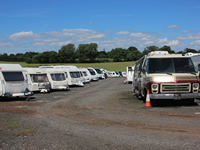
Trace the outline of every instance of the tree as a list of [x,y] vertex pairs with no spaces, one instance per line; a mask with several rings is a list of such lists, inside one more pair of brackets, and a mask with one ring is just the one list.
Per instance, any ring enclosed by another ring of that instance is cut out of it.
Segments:
[[109,57],[113,59],[113,61],[118,62],[119,62],[125,59],[126,57],[126,50],[122,48],[114,48],[116,49],[112,49],[110,53],[109,51]]
[[67,62],[74,62],[76,57],[75,54],[76,51],[75,46],[74,44],[67,44],[69,45],[62,46],[58,53],[60,62],[66,63]]
[[98,54],[97,47],[98,49],[98,45],[95,43],[91,43],[89,44],[79,44],[78,48],[76,52],[76,54],[78,58],[79,62],[89,62],[87,61],[91,62],[95,62],[94,61]]
[[149,46],[147,47],[146,47],[142,53],[144,55],[146,55],[152,51],[158,51],[160,49],[156,46]]
[[193,53],[197,53],[199,52],[194,49],[186,48],[184,50],[185,53],[189,53],[189,52]]
[[142,55],[140,51],[137,51],[139,50],[135,47],[132,46],[128,48],[127,51],[126,60],[129,61],[135,61],[139,59]]
[[108,58],[108,53],[107,55],[106,51],[101,51],[99,52],[98,53],[97,58]]
[[26,63],[32,63],[32,60],[33,56],[40,54],[37,52],[26,52],[24,55],[24,59]]
[[171,50],[171,47],[169,46],[164,45],[164,46],[159,49],[159,50],[164,51],[168,51],[168,53],[175,53],[175,51]]
[[24,60],[24,54],[22,53],[17,53],[16,56],[16,60],[20,62],[23,62]]

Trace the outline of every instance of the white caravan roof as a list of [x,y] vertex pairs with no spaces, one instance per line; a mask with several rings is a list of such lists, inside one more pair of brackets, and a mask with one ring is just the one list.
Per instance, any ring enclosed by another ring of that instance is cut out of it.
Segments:
[[0,64],[0,71],[22,71],[23,69],[21,65],[19,64]]
[[44,70],[40,68],[22,68],[25,70],[30,74],[30,73],[35,74],[39,74],[46,73],[45,70]]

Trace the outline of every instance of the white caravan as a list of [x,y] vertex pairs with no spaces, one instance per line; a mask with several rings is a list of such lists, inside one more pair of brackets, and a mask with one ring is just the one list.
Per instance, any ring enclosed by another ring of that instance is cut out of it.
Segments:
[[69,66],[61,65],[57,65],[55,66],[40,66],[40,68],[51,68],[60,69],[64,71],[65,73],[66,78],[68,82],[68,85],[71,86],[84,86],[83,81],[82,83],[83,77],[82,78],[79,70],[76,66]]
[[51,85],[51,89],[58,90],[65,90],[69,88],[67,79],[66,78],[65,73],[62,69],[56,68],[42,68],[41,66],[41,69],[45,71],[47,74],[47,76]]
[[105,77],[103,71],[102,72],[101,68],[93,68],[96,70],[97,74],[97,75],[99,78],[100,79],[104,79]]
[[26,77],[23,71],[23,68],[18,64],[0,64],[0,96],[3,97],[17,97],[24,96],[28,98],[29,100],[29,96],[33,95],[33,92],[30,92],[28,88],[27,78]]
[[36,91],[45,92],[43,93],[50,91],[50,83],[48,79],[47,74],[43,69],[39,68],[22,68],[26,71],[25,73],[27,77],[28,81],[28,86],[29,90],[34,91],[34,92]]
[[89,71],[87,70],[89,69],[84,68],[80,68],[78,69],[82,72],[84,79],[84,83],[89,83],[91,80],[91,75]]
[[118,74],[114,71],[110,71],[108,72],[107,73],[108,77],[120,77],[119,74]]
[[91,77],[91,80],[94,81],[98,81],[99,80],[99,76],[98,78],[97,73],[95,69],[93,68],[87,68],[90,73]]
[[126,74],[128,83],[131,84],[133,82],[134,68],[136,66],[128,66],[127,68],[126,66],[126,71],[127,73]]
[[184,54],[187,56],[191,56],[191,58],[195,66],[196,70],[200,71],[200,53],[188,53]]

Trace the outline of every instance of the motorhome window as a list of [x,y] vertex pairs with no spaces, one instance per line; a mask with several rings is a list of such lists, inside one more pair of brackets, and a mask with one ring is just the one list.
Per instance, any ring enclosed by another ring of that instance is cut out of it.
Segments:
[[24,81],[24,77],[22,72],[2,72],[4,77],[5,81]]
[[66,79],[63,73],[57,73],[55,74],[51,74],[51,76],[52,80],[57,81],[62,81]]
[[40,82],[48,82],[48,79],[46,74],[32,74],[30,75],[32,82],[42,83]]
[[192,58],[180,58],[178,59],[173,59],[175,68],[175,72],[178,73],[185,73],[192,72],[196,72],[195,68],[191,59]]
[[149,58],[147,64],[147,72],[150,73],[182,73],[195,72],[195,69],[193,64],[190,58]]
[[147,72],[150,73],[173,73],[174,71],[172,58],[150,58],[148,61],[148,65]]

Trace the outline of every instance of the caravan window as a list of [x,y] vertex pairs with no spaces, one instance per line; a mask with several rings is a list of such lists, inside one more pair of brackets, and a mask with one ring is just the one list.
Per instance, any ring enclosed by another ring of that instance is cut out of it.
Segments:
[[23,72],[2,72],[4,77],[5,81],[24,81],[24,77],[22,73]]
[[84,76],[89,76],[86,74],[88,73],[84,71],[82,72]]
[[51,74],[51,76],[52,80],[57,81],[62,81],[66,79],[64,75],[64,73],[54,73],[56,74]]
[[30,75],[32,82],[40,83],[43,82],[48,82],[48,79],[46,74],[32,74]]
[[80,76],[79,72],[70,72],[71,79],[72,78],[79,78]]
[[95,71],[91,69],[88,69],[91,75],[96,75]]

